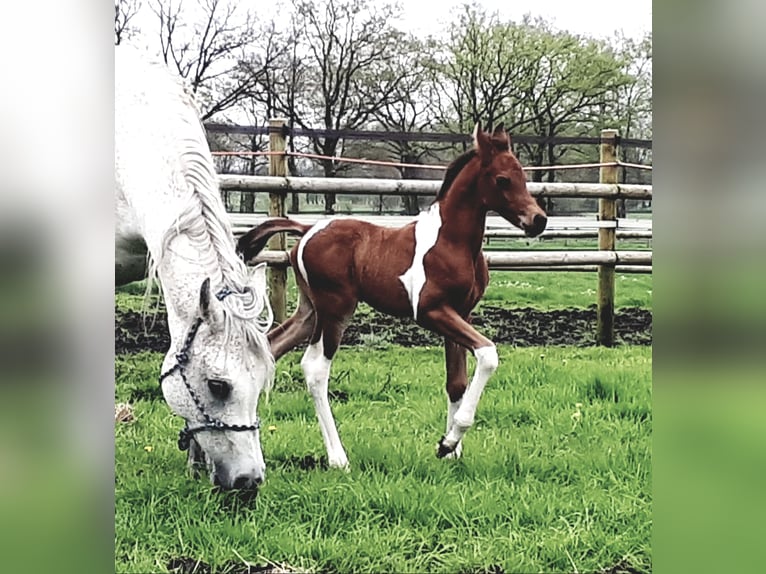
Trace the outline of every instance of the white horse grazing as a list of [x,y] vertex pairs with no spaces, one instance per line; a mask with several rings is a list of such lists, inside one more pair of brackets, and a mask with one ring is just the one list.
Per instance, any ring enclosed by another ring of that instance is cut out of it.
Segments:
[[232,233],[219,191],[216,173],[199,114],[189,90],[163,65],[148,62],[128,48],[116,48],[115,114],[116,245],[116,284],[158,276],[167,309],[171,346],[163,362],[160,382],[164,396],[173,412],[187,420],[178,442],[181,449],[190,448],[190,462],[205,458],[212,482],[228,489],[252,488],[265,479],[265,466],[260,444],[257,404],[261,391],[269,388],[273,380],[274,363],[265,334],[272,322],[263,266],[251,274],[236,253]]

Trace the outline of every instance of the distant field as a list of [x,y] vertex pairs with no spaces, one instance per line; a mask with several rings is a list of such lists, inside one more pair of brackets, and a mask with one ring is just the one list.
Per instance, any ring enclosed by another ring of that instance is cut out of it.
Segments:
[[[482,304],[503,307],[531,307],[542,310],[551,310],[572,307],[585,308],[596,303],[597,272],[572,272],[490,271],[490,283]],[[618,274],[616,275],[615,308],[631,307],[652,308],[652,276],[648,274]],[[139,311],[142,306],[145,282],[138,282],[118,289],[116,295],[119,306]],[[288,271],[288,309],[293,310],[297,301],[297,293],[292,271]]]

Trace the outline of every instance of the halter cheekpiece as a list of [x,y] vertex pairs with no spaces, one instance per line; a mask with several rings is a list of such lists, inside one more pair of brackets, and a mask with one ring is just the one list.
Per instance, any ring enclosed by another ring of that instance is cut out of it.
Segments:
[[[160,387],[166,378],[176,372],[179,374],[192,399],[205,422],[196,426],[190,427],[187,421],[185,426],[179,433],[178,446],[180,450],[187,450],[190,446],[190,442],[196,433],[204,430],[231,431],[254,431],[260,429],[260,419],[256,416],[254,424],[249,425],[227,424],[220,420],[210,416],[205,410],[197,394],[188,383],[185,370],[190,358],[189,353],[195,337],[202,322],[202,317],[197,317],[189,330],[183,345],[179,352],[175,355],[176,364],[162,374],[159,379]],[[233,293],[227,286],[216,293],[216,297],[220,302],[227,296]]]

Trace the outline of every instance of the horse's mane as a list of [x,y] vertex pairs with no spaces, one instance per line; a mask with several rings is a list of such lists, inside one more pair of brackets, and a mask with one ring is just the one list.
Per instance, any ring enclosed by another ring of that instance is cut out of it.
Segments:
[[454,182],[457,176],[462,170],[476,155],[476,149],[471,149],[461,155],[450,163],[446,170],[442,185],[436,197],[437,200],[442,199]]
[[[274,360],[270,352],[266,334],[274,319],[264,284],[251,285],[248,270],[243,260],[237,256],[231,226],[220,195],[217,175],[197,106],[192,94],[186,85],[179,79],[180,118],[187,124],[183,139],[179,143],[181,147],[179,155],[184,177],[190,194],[185,206],[163,237],[160,260],[166,255],[169,240],[184,232],[192,242],[210,245],[214,256],[213,261],[199,261],[200,265],[209,270],[217,269],[210,278],[212,289],[226,288],[232,293],[221,300],[225,310],[226,334],[237,328],[273,374]],[[157,261],[149,261],[148,291],[157,276]],[[268,376],[267,391],[273,378]]]

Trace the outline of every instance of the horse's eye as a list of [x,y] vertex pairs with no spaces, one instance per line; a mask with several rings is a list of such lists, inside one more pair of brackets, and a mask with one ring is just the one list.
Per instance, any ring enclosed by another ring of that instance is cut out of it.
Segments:
[[227,382],[222,380],[216,379],[208,379],[208,386],[210,391],[215,398],[222,400],[226,399],[229,395],[231,390],[231,385]]
[[509,189],[511,185],[511,181],[509,177],[503,176],[497,176],[496,181],[497,186],[501,189],[505,190]]

